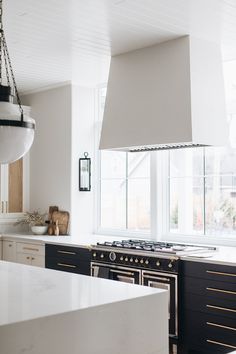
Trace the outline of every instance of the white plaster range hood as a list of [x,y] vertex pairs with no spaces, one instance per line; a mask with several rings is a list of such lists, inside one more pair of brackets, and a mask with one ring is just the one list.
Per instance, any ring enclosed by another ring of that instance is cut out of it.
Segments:
[[194,38],[185,36],[149,47],[118,55],[111,58],[111,62],[100,144],[100,149],[128,151],[137,151],[208,145],[226,145],[228,141],[228,128],[226,118],[222,62],[220,49],[217,44]]

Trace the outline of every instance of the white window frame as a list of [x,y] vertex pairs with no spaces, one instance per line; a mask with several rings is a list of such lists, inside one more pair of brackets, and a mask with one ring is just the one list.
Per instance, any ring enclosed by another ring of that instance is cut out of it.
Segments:
[[[96,126],[95,157],[96,184],[95,193],[95,233],[99,235],[104,235],[113,237],[130,238],[140,238],[152,240],[204,244],[231,246],[236,246],[236,238],[233,234],[226,237],[219,235],[211,235],[199,234],[195,235],[191,234],[186,235],[173,233],[169,231],[170,218],[169,211],[170,190],[169,177],[169,151],[163,151],[159,154],[155,152],[150,152],[150,215],[151,219],[150,232],[140,231],[125,230],[102,228],[100,224],[101,216],[101,155],[98,148],[101,128],[101,118],[100,118]],[[106,87],[106,85],[102,85],[97,88],[97,111],[101,117],[101,112],[99,94],[99,89]],[[162,173],[157,173],[159,169]]]

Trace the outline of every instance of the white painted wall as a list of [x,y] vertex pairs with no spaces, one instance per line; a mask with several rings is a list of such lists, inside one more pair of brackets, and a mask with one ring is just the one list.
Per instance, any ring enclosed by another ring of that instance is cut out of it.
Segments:
[[[94,176],[95,146],[95,89],[76,86],[72,86],[72,143],[71,166],[71,199],[72,203],[71,214],[71,233],[74,238],[89,235],[93,232],[94,222],[95,184]],[[79,168],[78,163],[80,157],[83,157],[84,152],[88,152],[91,159],[92,167],[92,183],[91,192],[79,192],[79,177],[78,172]]]
[[35,140],[30,152],[30,210],[35,210],[48,211],[49,205],[58,205],[61,210],[66,210],[71,211],[71,187],[70,183],[71,179],[71,104],[71,85],[64,86],[26,95],[22,97],[22,101],[27,105],[32,106],[32,116],[36,121],[36,129]]

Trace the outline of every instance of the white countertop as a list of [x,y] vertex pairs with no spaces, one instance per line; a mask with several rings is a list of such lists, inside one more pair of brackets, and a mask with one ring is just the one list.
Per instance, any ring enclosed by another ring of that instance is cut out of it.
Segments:
[[103,279],[45,269],[7,262],[0,261],[0,326],[63,313],[71,312],[112,303],[163,293],[165,291],[162,290]]
[[[45,235],[39,236],[33,235],[11,234],[2,235],[2,238],[17,240],[22,242],[24,241],[28,242],[31,240],[40,244],[46,244],[44,243],[52,244],[56,244],[89,248],[91,244],[94,245],[98,242],[103,242],[109,240],[116,240],[122,237],[113,236],[95,235],[89,235],[85,237],[80,237],[77,239],[73,238],[70,236],[53,236]],[[231,247],[217,246],[217,250],[212,252],[207,252],[196,255],[183,256],[179,257],[183,260],[190,260],[194,261],[203,262],[213,263],[225,265],[236,266],[236,247]]]
[[225,247],[219,246],[216,251],[203,253],[201,254],[194,254],[186,256],[182,256],[181,259],[201,262],[219,264],[223,265],[236,266],[236,247]]

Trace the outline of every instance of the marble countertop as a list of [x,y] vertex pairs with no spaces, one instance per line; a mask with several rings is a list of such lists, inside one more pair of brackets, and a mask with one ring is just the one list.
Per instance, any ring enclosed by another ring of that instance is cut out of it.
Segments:
[[8,262],[0,261],[0,326],[53,315],[70,312],[113,303],[161,293],[166,291],[151,288],[103,279],[45,269]]
[[226,265],[232,266],[236,266],[236,247],[227,247],[219,246],[216,251],[203,253],[201,254],[193,254],[186,256],[182,256],[181,259],[184,260],[188,260],[200,262],[210,263]]
[[[88,248],[98,242],[103,242],[108,240],[116,240],[120,237],[115,236],[93,235],[87,235],[83,237],[76,239],[71,236],[50,236],[46,235],[40,236],[33,235],[11,234],[6,234],[1,237],[11,240],[17,240],[21,242],[25,241],[28,242],[31,240],[40,244],[45,244],[45,243],[65,245],[72,246],[76,246]],[[236,247],[230,247],[218,246],[216,251],[188,255],[179,257],[183,260],[189,260],[201,262],[205,262],[226,265],[236,266]]]

